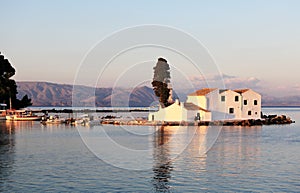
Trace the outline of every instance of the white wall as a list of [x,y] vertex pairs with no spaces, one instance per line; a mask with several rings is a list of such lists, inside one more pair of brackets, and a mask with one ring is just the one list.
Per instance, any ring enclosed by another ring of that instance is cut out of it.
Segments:
[[[165,108],[160,108],[159,111],[151,113],[149,113],[148,118],[149,121],[159,121],[174,122],[189,121],[193,121],[195,120],[195,116],[197,116],[197,113],[200,113],[200,121],[211,121],[211,112],[208,112],[200,110],[188,110],[184,108],[182,102],[180,106],[178,103],[175,103]],[[154,119],[152,119],[153,117],[154,115]]]
[[[221,116],[225,116],[224,119],[240,119],[241,117],[241,110],[242,98],[240,94],[236,92],[231,90],[227,90],[219,94],[218,100],[219,106],[219,112],[223,112],[225,114]],[[225,96],[225,101],[222,101],[222,96]],[[233,108],[233,113],[230,113],[230,108]],[[235,97],[239,98],[238,99],[238,101],[235,101]]]
[[208,112],[200,110],[189,110],[187,111],[186,109],[187,115],[187,121],[195,121],[195,117],[197,116],[197,113],[200,113],[200,121],[211,121],[211,112]]
[[[228,119],[260,119],[261,113],[261,95],[255,92],[250,89],[247,91],[241,94],[231,90],[229,90],[219,93],[219,89],[217,89],[204,96],[187,96],[187,102],[192,103],[205,109],[209,110],[210,112],[199,110],[188,110],[183,107],[178,101],[168,107],[163,109],[161,107],[158,112],[150,113],[148,119],[150,121],[152,121],[152,115],[154,115],[154,121],[193,121],[198,112],[200,113],[201,121],[221,120]],[[230,113],[229,111],[230,107],[234,109],[234,113]],[[220,101],[222,96],[225,96],[225,102]],[[235,96],[238,96],[238,101],[235,101]],[[244,105],[244,100],[247,100],[247,105]],[[257,100],[257,105],[254,105],[254,100]],[[250,110],[251,115],[247,115]]]
[[186,102],[195,104],[196,105],[203,108],[203,109],[207,109],[207,101],[206,96],[188,96]]
[[211,110],[216,110],[218,108],[218,104],[216,104],[216,102],[218,98],[219,89],[216,89],[212,91],[204,96],[188,96],[186,102],[189,102],[194,104],[204,109]]
[[211,111],[216,111],[219,107],[218,99],[219,95],[219,89],[217,89],[211,92],[206,95],[207,100],[207,104],[206,108],[203,108],[208,110]]
[[212,119],[212,113],[210,112],[206,112],[203,111],[202,115],[201,113],[201,121],[211,121]]
[[182,112],[183,110],[182,106],[177,103],[175,103],[165,108],[160,108],[159,111],[152,113],[149,114],[148,119],[150,121],[152,121],[152,117],[154,114],[154,121],[179,121],[186,120],[186,115],[184,116]]
[[[242,112],[241,117],[244,119],[260,119],[261,117],[261,95],[257,93],[250,89],[249,90],[243,93],[242,94]],[[247,100],[247,105],[244,105],[244,100]],[[257,100],[257,105],[254,105],[254,100]],[[249,110],[251,113],[251,115],[248,115]]]

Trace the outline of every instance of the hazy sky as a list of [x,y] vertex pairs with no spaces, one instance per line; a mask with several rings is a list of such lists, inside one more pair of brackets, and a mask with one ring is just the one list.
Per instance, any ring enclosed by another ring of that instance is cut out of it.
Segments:
[[[226,75],[228,86],[233,81],[239,87],[239,82],[244,83],[249,81],[250,87],[261,86],[256,84],[262,84],[281,92],[296,92],[290,94],[300,94],[300,78],[299,74],[300,56],[300,1],[283,0],[279,1],[273,0],[247,0],[236,0],[216,1],[212,0],[178,1],[154,1],[130,0],[126,1],[74,0],[0,0],[1,6],[0,16],[1,20],[0,35],[0,50],[10,61],[17,70],[16,81],[46,81],[73,84],[78,67],[91,50],[101,40],[115,32],[128,27],[148,24],[165,25],[180,29],[190,34],[196,38],[207,48],[219,67],[221,73]],[[103,86],[109,86],[109,78],[103,81]],[[175,59],[169,56],[168,61],[175,63]],[[153,54],[153,62],[157,59],[158,55]],[[85,84],[91,84],[88,80]],[[197,77],[196,73],[193,78]]]

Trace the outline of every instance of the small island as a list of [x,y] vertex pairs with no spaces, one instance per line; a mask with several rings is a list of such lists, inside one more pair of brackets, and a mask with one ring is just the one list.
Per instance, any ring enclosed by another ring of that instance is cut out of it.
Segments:
[[236,125],[247,126],[269,124],[289,124],[295,122],[285,115],[271,115],[269,116],[263,115],[261,108],[261,95],[249,88],[243,89],[234,89],[204,88],[188,94],[186,102],[182,102],[177,99],[173,100],[172,96],[173,96],[170,80],[170,69],[166,59],[162,58],[159,58],[155,67],[154,68],[154,75],[152,85],[154,91],[160,102],[158,111],[149,113],[148,120],[139,119],[139,120],[120,121],[111,119],[101,121],[102,124],[106,124],[153,125]]

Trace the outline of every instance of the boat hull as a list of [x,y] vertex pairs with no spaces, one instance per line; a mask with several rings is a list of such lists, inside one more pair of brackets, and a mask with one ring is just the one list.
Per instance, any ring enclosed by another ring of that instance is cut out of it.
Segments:
[[41,119],[41,117],[39,116],[27,116],[23,117],[15,116],[6,116],[6,120],[13,121],[40,121]]

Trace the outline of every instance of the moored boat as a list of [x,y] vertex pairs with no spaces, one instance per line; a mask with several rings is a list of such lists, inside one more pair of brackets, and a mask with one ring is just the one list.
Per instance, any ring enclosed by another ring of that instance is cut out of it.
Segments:
[[2,104],[1,102],[0,107],[0,120],[6,120],[6,113],[7,105],[6,104]]
[[66,123],[66,120],[62,118],[61,118],[57,115],[53,116],[51,116],[42,118],[41,123],[44,124],[59,124]]
[[20,110],[7,110],[6,113],[6,120],[13,121],[40,121],[42,118],[42,116],[39,116],[32,113],[32,111]]

